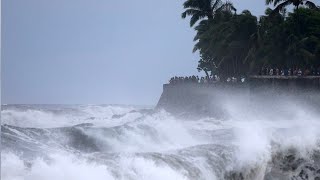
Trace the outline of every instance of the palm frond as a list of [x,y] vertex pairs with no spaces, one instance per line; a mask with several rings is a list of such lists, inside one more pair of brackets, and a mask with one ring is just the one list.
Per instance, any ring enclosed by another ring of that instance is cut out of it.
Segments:
[[195,23],[199,20],[205,17],[205,14],[199,13],[192,15],[191,19],[190,20],[190,27],[194,26]]
[[232,11],[236,12],[237,10],[233,4],[232,2],[228,1],[225,3],[226,4],[224,5],[228,7],[230,11]]
[[[280,2],[283,2],[283,1],[290,1],[290,0],[273,0],[273,4],[274,6],[277,6]],[[292,1],[292,0],[291,0]]]
[[281,3],[272,11],[270,15],[275,15],[275,14],[280,12],[283,11],[284,8],[289,5],[292,4],[292,1],[286,1],[282,3]]
[[270,5],[273,1],[274,0],[266,0],[266,5]]
[[318,9],[318,8],[315,3],[314,3],[310,1],[306,1],[305,4],[308,8],[313,9]]
[[238,10],[234,7],[233,3],[232,3],[228,1],[227,2],[223,4],[215,10],[218,12],[224,11],[227,12],[232,12],[232,11],[236,12]]
[[185,10],[182,14],[181,16],[184,20],[186,17],[187,16],[191,16],[196,14],[201,13],[201,11],[197,9],[189,9]]
[[211,11],[212,9],[212,11],[218,8],[222,3],[222,1],[220,0],[215,0],[215,1],[212,5]]
[[187,0],[187,1],[183,3],[183,6],[185,9],[190,8],[200,8],[201,5],[200,4],[199,0]]

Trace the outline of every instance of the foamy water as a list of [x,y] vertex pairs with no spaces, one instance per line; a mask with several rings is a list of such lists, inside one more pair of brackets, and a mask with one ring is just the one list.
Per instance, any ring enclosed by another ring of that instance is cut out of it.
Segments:
[[319,111],[302,104],[287,99],[271,106],[266,102],[252,102],[248,103],[240,99],[231,99],[225,101],[222,105],[227,115],[225,118],[217,119],[212,117],[193,119],[177,118],[164,111],[146,111],[134,106],[94,105],[70,106],[41,106],[37,105],[23,106],[4,106],[2,113],[2,171],[1,178],[5,180],[63,180],[67,179],[82,180],[92,179],[129,180],[178,180],[249,179],[302,179],[307,174],[309,179],[320,177],[320,151],[319,146],[320,128]]

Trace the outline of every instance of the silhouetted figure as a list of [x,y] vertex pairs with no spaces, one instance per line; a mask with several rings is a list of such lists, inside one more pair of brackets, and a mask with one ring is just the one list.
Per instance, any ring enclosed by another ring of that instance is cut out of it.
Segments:
[[204,82],[204,77],[201,77],[200,82],[202,85]]
[[307,67],[304,72],[304,76],[308,76],[312,73],[311,72]]
[[298,76],[302,76],[302,70],[300,69],[298,69],[297,74]]
[[269,75],[272,76],[274,72],[272,68],[271,68],[269,72]]

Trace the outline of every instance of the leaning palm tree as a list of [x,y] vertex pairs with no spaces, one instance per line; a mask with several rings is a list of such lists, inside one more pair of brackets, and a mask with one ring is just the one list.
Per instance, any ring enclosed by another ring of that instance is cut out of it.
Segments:
[[209,20],[213,20],[214,17],[216,12],[224,10],[237,11],[234,7],[231,2],[227,1],[228,2],[224,2],[221,0],[187,0],[183,5],[185,10],[182,14],[182,18],[186,18],[187,16],[191,16],[190,23],[191,28],[198,20],[206,18]]
[[274,7],[275,5],[276,7],[274,10],[274,12],[279,12],[283,10],[288,6],[292,4],[293,5],[298,9],[300,5],[304,5],[308,7],[313,9],[317,9],[318,8],[315,3],[309,0],[266,0],[266,4],[268,5],[273,3]]

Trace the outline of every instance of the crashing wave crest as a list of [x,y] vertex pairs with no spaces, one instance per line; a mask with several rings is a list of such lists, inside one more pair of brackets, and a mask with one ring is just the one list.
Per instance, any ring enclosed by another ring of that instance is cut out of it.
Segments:
[[144,111],[134,107],[107,106],[47,107],[5,107],[2,113],[4,120],[1,127],[2,143],[2,171],[1,178],[5,180],[20,179],[32,180],[71,179],[122,179],[126,180],[143,179],[153,180],[162,179],[204,180],[221,179],[231,180],[288,179],[296,180],[311,179],[320,179],[320,130],[319,113],[298,104],[291,105],[279,103],[276,107],[255,106],[254,111],[252,105],[245,106],[242,102],[230,103],[226,100],[223,107],[228,114],[226,118],[219,119],[211,117],[196,119],[186,119],[173,116],[163,111],[156,112]]

